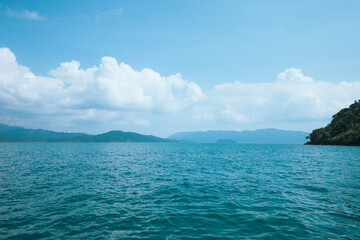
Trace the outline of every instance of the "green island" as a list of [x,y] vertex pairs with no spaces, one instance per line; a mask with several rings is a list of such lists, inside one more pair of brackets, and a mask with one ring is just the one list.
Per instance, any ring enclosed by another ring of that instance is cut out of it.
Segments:
[[356,146],[360,146],[360,100],[356,101],[347,108],[344,108],[334,115],[333,115],[331,123],[325,127],[313,130],[308,137],[310,141],[305,144],[312,145],[341,145]]
[[176,140],[167,139],[154,136],[150,135],[144,135],[132,132],[112,131],[96,135],[92,135],[83,133],[69,133],[57,132],[39,129],[26,129],[21,127],[13,126],[9,126],[4,124],[0,124],[0,142],[173,142]]

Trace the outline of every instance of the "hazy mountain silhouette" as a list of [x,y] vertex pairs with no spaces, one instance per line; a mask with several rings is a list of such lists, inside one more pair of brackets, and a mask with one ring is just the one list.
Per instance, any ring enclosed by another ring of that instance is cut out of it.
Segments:
[[202,143],[207,143],[226,142],[230,142],[232,141],[238,143],[265,143],[288,144],[304,144],[309,133],[301,131],[292,131],[273,129],[259,129],[261,130],[249,131],[206,131],[184,132],[175,133],[168,138],[173,139],[180,141],[188,141]]

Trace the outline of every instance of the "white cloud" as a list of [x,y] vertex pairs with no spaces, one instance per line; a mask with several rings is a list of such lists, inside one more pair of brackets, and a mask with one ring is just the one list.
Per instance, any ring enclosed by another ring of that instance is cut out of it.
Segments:
[[77,20],[86,19],[93,17],[97,17],[95,18],[100,19],[104,17],[116,17],[122,15],[123,11],[122,8],[113,8],[106,11],[98,12],[98,13],[94,15],[82,14],[74,16],[72,18]]
[[213,108],[212,114],[216,116],[218,121],[223,121],[243,123],[252,122],[264,122],[269,121],[273,122],[290,121],[305,121],[328,118],[342,108],[346,107],[354,101],[360,98],[360,82],[347,82],[333,83],[320,81],[316,81],[309,77],[303,75],[301,69],[290,68],[279,74],[276,81],[272,82],[248,83],[243,83],[239,81],[217,85],[209,95]]
[[96,15],[97,19],[98,18],[106,16],[118,16],[122,14],[122,9],[120,8],[112,8],[114,9],[110,9],[106,11],[104,11]]
[[7,9],[7,11],[8,15],[19,18],[27,19],[38,20],[45,20],[46,18],[42,16],[41,16],[37,13],[39,12],[26,10],[22,11],[14,11],[10,9]]
[[102,13],[102,15],[121,15],[122,13],[122,9],[120,8],[112,8],[114,9],[109,9],[109,10]]
[[208,112],[209,111],[200,110],[198,109],[197,113],[194,114],[193,119],[196,120],[203,121],[207,121],[212,122],[210,121],[215,121],[215,116],[213,114]]
[[66,98],[61,99],[69,105],[80,108],[96,107],[102,109],[115,109],[141,111],[145,110],[150,110],[160,112],[169,112],[173,113],[181,111],[193,103],[206,97],[201,90],[195,83],[182,79],[180,74],[176,74],[168,77],[163,77],[158,73],[150,69],[144,69],[140,71],[135,70],[125,63],[118,64],[115,58],[109,57],[103,57],[100,65],[85,69],[80,69],[80,63],[76,61],[62,63],[59,68],[49,71],[49,75],[65,84],[62,90],[66,91]]
[[[56,69],[50,70],[48,77],[34,75],[29,68],[19,65],[14,54],[8,48],[1,48],[0,53],[0,101],[2,114],[9,115],[14,111],[27,112],[40,115],[68,115],[68,119],[89,120],[105,118],[115,121],[126,118],[124,112],[129,114],[134,112],[175,113],[185,110],[206,97],[198,85],[183,79],[180,74],[165,77],[150,69],[144,69],[140,71],[135,70],[125,63],[118,64],[115,58],[109,57],[103,57],[99,66],[82,69],[79,62],[74,61],[63,63]],[[148,120],[133,117],[133,123],[144,125],[149,124]]]
[[[135,70],[125,63],[118,63],[114,57],[103,57],[99,65],[84,69],[80,67],[80,63],[74,60],[69,62],[61,63],[59,67],[48,72],[48,76],[38,76],[32,73],[30,69],[17,63],[15,55],[7,48],[0,48],[0,122],[10,124],[27,126],[31,123],[37,123],[36,127],[49,128],[54,125],[65,126],[125,125],[148,126],[152,124],[151,120],[156,119],[165,122],[169,119],[174,119],[179,123],[188,126],[199,124],[206,127],[227,128],[231,126],[245,126],[249,123],[263,125],[270,122],[278,126],[282,123],[318,121],[328,119],[335,113],[360,98],[360,81],[334,83],[318,81],[304,75],[300,69],[291,68],[279,73],[276,80],[271,82],[246,83],[238,81],[217,85],[205,95],[201,88],[195,83],[182,78],[181,74],[175,74],[167,77],[147,68],[140,71]],[[173,117],[166,118],[166,114]]]

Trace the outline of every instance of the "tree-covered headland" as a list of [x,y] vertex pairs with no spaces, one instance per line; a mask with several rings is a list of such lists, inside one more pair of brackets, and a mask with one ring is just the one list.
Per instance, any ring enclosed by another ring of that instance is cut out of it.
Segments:
[[341,145],[360,146],[360,100],[350,105],[349,108],[345,108],[341,110],[336,114],[332,118],[332,122],[325,127],[313,130],[308,137],[311,140],[306,144],[321,145]]

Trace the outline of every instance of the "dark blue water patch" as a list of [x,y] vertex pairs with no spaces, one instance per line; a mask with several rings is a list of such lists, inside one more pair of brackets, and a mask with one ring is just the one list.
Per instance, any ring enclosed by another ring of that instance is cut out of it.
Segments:
[[0,143],[0,239],[123,239],[136,238],[159,239],[237,239],[241,238],[256,239],[360,239],[360,147],[285,145],[225,144],[188,144],[166,143],[161,144],[105,143]]

